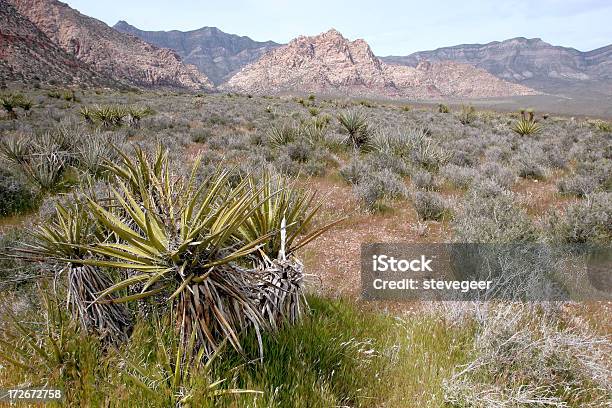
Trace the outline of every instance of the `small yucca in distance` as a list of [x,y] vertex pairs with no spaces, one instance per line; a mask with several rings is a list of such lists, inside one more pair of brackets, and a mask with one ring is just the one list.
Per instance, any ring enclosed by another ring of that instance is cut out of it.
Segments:
[[527,110],[523,109],[520,111],[521,117],[514,125],[512,129],[514,132],[522,136],[536,134],[541,131],[541,126],[536,122],[533,110]]
[[476,118],[476,111],[474,107],[470,105],[466,106],[467,105],[462,105],[461,110],[459,117],[460,122],[465,125],[472,123]]
[[32,102],[20,93],[12,94],[14,93],[8,93],[10,94],[0,95],[0,105],[8,114],[9,118],[13,119],[17,119],[17,113],[13,110],[16,108],[21,108],[26,112],[30,110],[32,106]]
[[371,140],[371,132],[366,117],[360,112],[356,110],[348,110],[348,111],[340,113],[337,118],[342,128],[346,131],[347,135],[345,142],[358,149],[360,149],[368,146]]
[[449,107],[445,104],[438,104],[438,112],[441,113],[449,113],[450,111]]

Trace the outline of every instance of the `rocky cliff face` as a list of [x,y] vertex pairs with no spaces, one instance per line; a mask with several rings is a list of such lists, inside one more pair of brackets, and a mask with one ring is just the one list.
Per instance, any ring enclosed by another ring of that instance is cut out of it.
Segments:
[[588,52],[583,52],[570,48],[553,46],[539,39],[528,39],[520,37],[500,42],[494,42],[483,45],[479,44],[463,45],[442,48],[432,51],[424,51],[401,57],[393,56],[381,58],[385,62],[410,66],[416,66],[421,60],[438,61],[451,61],[470,64],[483,69],[500,78],[517,83],[522,83],[544,90],[548,90],[552,84],[562,81],[583,81],[612,79],[612,45]]
[[0,79],[7,81],[21,81],[28,82],[37,81],[46,82],[53,81],[59,83],[75,85],[103,85],[109,83],[110,81],[94,72],[85,64],[78,61],[54,43],[30,21],[19,13],[11,4],[4,0],[0,0]]
[[10,0],[17,10],[31,21],[49,38],[66,52],[80,61],[89,65],[96,71],[104,75],[132,85],[145,87],[156,86],[183,87],[193,89],[204,89],[212,86],[209,80],[193,66],[183,64],[179,56],[173,51],[156,47],[133,36],[120,33],[98,20],[81,14],[67,5],[56,0]]
[[309,92],[342,94],[360,96],[371,96],[402,97],[420,99],[447,97],[478,97],[524,95],[537,93],[527,87],[503,81],[484,71],[465,64],[443,62],[439,63],[422,63],[415,67],[411,67],[386,64],[376,57],[364,40],[349,41],[334,29],[317,36],[311,37],[302,36],[293,40],[287,45],[268,52],[257,61],[245,67],[228,81],[223,87],[224,89],[255,93],[299,93]]
[[112,27],[118,31],[136,36],[149,43],[176,51],[185,63],[193,64],[213,82],[217,85],[225,81],[244,66],[259,59],[265,52],[281,45],[271,41],[263,42],[255,41],[245,36],[240,36],[226,33],[214,27],[204,27],[196,30],[184,32],[178,31],[146,31],[140,30],[124,21],[120,21]]

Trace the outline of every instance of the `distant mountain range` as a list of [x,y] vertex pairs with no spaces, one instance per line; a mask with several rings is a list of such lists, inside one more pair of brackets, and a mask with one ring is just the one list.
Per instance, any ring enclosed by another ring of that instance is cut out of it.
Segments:
[[18,12],[13,5],[4,0],[0,0],[0,78],[4,81],[14,81],[35,82],[43,80],[59,83],[94,85],[109,85],[109,80],[93,71],[88,65],[77,60],[73,55],[69,54],[52,41],[34,24]]
[[409,66],[415,66],[421,61],[452,61],[469,64],[486,70],[499,78],[513,82],[523,84],[546,92],[557,91],[560,83],[575,83],[593,81],[603,81],[612,80],[612,44],[592,51],[582,52],[575,49],[551,45],[537,38],[529,39],[520,37],[500,42],[493,42],[486,44],[467,44],[441,48],[431,51],[423,51],[414,53],[407,56],[390,56],[381,58],[384,62]]
[[[82,14],[57,0],[9,0],[21,17],[28,20],[51,41],[65,52],[100,75],[127,85],[140,87],[161,86],[194,89],[212,89],[212,84],[196,67],[184,64],[174,51],[160,48],[147,43],[136,37],[118,32],[100,21]],[[31,50],[36,50],[36,44],[30,44]],[[49,62],[52,58],[45,58]]]
[[349,41],[336,30],[332,29],[325,33],[312,37],[301,36],[291,41],[288,45],[280,47],[268,52],[257,61],[246,66],[224,85],[223,89],[262,94],[271,93],[306,93],[310,92],[359,96],[382,96],[394,98],[431,99],[445,97],[479,97],[525,95],[537,94],[531,88],[501,80],[483,70],[470,65],[451,62],[421,63],[416,67],[387,65],[374,55],[369,46],[364,40]]
[[612,95],[612,45],[586,52],[551,45],[539,39],[517,38],[500,42],[453,46],[401,56],[376,57],[364,40],[349,41],[335,30],[311,37],[301,36],[284,45],[271,41],[261,42],[242,36],[226,33],[212,26],[190,31],[143,31],[121,20],[112,28],[98,20],[84,15],[57,0],[0,0],[0,78],[4,80],[55,82],[93,86],[114,86],[118,84],[140,87],[168,87],[195,90],[225,90],[255,93],[298,93],[315,92],[335,94],[414,99],[503,97],[535,94],[542,92],[560,95],[587,95],[591,98]]
[[120,32],[134,35],[147,42],[160,47],[172,49],[178,53],[185,63],[194,65],[216,85],[223,83],[244,66],[259,59],[265,52],[281,45],[271,41],[263,42],[254,41],[248,37],[228,34],[215,27],[204,27],[196,30],[184,32],[178,31],[142,31],[124,21],[120,21],[112,27]]

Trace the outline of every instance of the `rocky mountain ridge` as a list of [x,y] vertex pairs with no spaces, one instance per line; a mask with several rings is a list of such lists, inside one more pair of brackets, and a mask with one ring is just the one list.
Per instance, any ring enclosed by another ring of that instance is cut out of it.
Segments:
[[423,62],[416,67],[387,64],[375,56],[367,43],[361,39],[350,41],[343,37],[337,30],[332,29],[317,36],[301,36],[293,40],[289,44],[267,52],[257,61],[245,67],[221,87],[225,89],[259,94],[270,93],[306,93],[310,92],[325,93],[336,93],[359,96],[381,96],[395,98],[434,99],[444,97],[479,97],[525,95],[537,94],[533,90],[521,85],[509,83],[499,79],[481,69],[475,68],[469,65],[452,62],[441,62],[437,63]]
[[582,52],[572,48],[554,46],[538,38],[530,39],[519,37],[500,42],[496,41],[486,44],[466,44],[441,48],[435,50],[418,52],[405,56],[392,56],[380,58],[385,62],[415,67],[420,61],[451,61],[470,64],[483,69],[502,79],[547,91],[560,82],[601,81],[612,80],[612,45],[586,52]]
[[174,51],[157,47],[143,41],[136,37],[118,32],[100,21],[82,14],[57,0],[10,0],[18,12],[32,22],[52,41],[67,53],[97,72],[105,76],[130,85],[142,87],[161,86],[186,88],[195,90],[212,88],[210,81],[193,66],[184,64]]
[[39,28],[22,15],[9,3],[5,0],[0,0],[0,81],[46,82],[71,84],[100,85],[109,83],[109,81],[92,70],[87,65],[80,62],[63,50],[46,36]]
[[143,31],[123,21],[119,21],[112,27],[117,31],[133,35],[156,46],[175,50],[185,63],[194,65],[216,85],[227,80],[244,66],[259,59],[266,51],[276,48],[281,45],[271,41],[261,42],[255,41],[245,36],[240,36],[226,33],[215,27],[203,27],[199,29],[184,32],[175,30],[169,31]]

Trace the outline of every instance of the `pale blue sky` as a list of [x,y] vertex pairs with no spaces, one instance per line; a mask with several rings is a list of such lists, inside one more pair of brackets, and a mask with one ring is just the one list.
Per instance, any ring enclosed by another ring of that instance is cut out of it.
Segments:
[[82,12],[112,25],[121,19],[143,30],[189,30],[207,26],[215,26],[226,32],[248,36],[256,40],[272,40],[284,43],[301,34],[314,35],[334,27],[350,39],[364,38],[377,55],[406,55],[412,52],[465,43],[481,43],[521,36],[530,38],[537,37],[555,45],[569,46],[585,51],[612,43],[612,0],[502,0],[496,1],[474,0],[433,0],[407,1],[375,0],[368,1],[352,0],[313,0],[299,1],[273,0],[222,0],[212,1],[178,0],[171,1],[155,0],[67,0],[68,4]]

